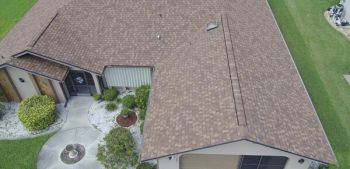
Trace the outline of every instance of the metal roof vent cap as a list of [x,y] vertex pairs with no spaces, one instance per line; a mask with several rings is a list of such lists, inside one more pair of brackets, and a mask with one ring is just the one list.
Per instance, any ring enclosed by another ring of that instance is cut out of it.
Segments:
[[216,21],[211,21],[207,23],[207,27],[206,30],[209,31],[213,29],[216,29],[218,26],[218,22]]

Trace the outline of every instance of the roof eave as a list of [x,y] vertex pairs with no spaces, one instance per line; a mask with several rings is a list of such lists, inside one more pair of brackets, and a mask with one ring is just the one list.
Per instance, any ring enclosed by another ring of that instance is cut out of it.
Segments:
[[141,155],[141,162],[145,162],[162,158],[170,156],[177,155],[194,151],[199,150],[210,148],[222,145],[233,143],[241,141],[246,141],[260,145],[270,148],[285,152],[291,154],[295,155],[314,161],[324,164],[338,164],[335,158],[335,161],[322,160],[309,157],[295,153],[291,152],[278,148],[265,144],[254,141],[251,140],[246,138],[241,138],[243,139],[239,139],[232,141],[226,142],[224,143],[207,146],[195,149],[185,151],[174,153],[169,154],[160,156],[152,157],[144,159],[143,159]]

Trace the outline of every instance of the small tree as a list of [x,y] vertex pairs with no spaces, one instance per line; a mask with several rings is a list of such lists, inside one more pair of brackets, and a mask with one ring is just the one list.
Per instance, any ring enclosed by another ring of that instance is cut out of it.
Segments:
[[135,152],[136,147],[135,142],[132,135],[129,130],[126,129],[121,127],[119,127],[112,129],[104,138],[104,144],[99,144],[98,147],[97,159],[104,165],[106,169],[125,169],[129,166],[134,166],[137,164],[138,160],[138,155],[136,151]]
[[131,109],[125,108],[121,111],[120,115],[121,114],[123,117],[124,118],[128,118],[131,111],[129,110]]
[[147,107],[148,99],[150,91],[150,86],[148,85],[143,85],[139,87],[136,89],[135,96],[136,94],[135,98],[137,107],[139,107],[141,109],[146,109]]

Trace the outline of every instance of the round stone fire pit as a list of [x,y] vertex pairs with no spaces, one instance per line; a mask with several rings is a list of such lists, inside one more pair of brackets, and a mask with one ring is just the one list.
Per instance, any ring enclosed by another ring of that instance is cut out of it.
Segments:
[[83,145],[79,144],[68,144],[65,148],[61,153],[60,157],[62,161],[63,162],[67,164],[72,164],[76,163],[82,159],[84,157],[85,153],[85,149]]

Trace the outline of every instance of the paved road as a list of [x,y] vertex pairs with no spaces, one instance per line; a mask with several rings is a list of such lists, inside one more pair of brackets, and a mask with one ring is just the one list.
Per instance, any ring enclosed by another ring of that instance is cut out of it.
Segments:
[[[66,122],[61,130],[47,141],[40,151],[37,161],[37,168],[40,169],[103,169],[102,165],[96,160],[97,146],[100,140],[103,138],[103,134],[91,126],[88,121],[88,110],[92,103],[93,103],[93,99],[90,97],[74,97],[70,99],[67,107],[68,111],[67,121]],[[82,160],[77,163],[68,165],[60,161],[60,155],[63,150],[67,144],[75,144],[77,143],[82,144],[85,148],[86,153]]]

